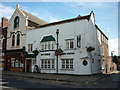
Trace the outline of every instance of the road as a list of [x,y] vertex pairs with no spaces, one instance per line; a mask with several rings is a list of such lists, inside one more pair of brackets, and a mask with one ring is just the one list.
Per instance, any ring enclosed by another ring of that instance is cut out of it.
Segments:
[[[42,80],[30,78],[17,77],[13,76],[6,76],[4,75],[2,79],[1,78],[0,82],[2,82],[3,88],[10,88],[8,89],[14,90],[18,90],[18,88],[24,88],[26,90],[26,89],[37,88],[116,88],[120,87],[120,73],[118,74],[114,74],[101,79],[93,82],[76,82],[78,83],[72,82],[62,82],[58,81]],[[6,89],[2,89],[4,90]]]
[[[28,90],[26,89],[39,88],[63,88],[63,87],[64,86],[58,86],[58,82],[57,84],[55,81],[41,80],[34,79],[30,78],[23,78],[19,77],[7,76],[3,76],[3,77],[0,81],[1,83],[2,81],[2,86],[3,90],[5,89],[6,90],[5,88],[7,88],[13,90],[17,90],[19,88],[20,89],[24,88],[22,89]],[[64,87],[65,88],[66,88],[68,87]]]

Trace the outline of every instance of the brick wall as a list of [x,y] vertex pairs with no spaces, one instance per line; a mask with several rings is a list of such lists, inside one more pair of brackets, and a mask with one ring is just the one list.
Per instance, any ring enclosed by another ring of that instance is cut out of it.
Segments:
[[2,19],[1,27],[3,28],[7,27],[8,23],[8,19],[4,17]]

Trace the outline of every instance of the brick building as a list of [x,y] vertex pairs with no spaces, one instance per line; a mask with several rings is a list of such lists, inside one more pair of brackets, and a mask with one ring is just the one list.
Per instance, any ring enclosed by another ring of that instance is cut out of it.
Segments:
[[7,29],[8,19],[4,17],[3,16],[1,25],[0,30],[0,66],[2,70],[4,66],[5,68],[6,66],[7,65],[3,63],[7,61],[4,61],[5,55],[4,51],[6,50],[6,48],[7,38],[6,40],[7,36]]

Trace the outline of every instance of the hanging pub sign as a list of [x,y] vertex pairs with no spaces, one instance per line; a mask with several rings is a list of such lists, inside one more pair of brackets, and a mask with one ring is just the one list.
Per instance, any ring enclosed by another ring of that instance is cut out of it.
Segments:
[[32,51],[34,52],[33,53],[37,56],[39,52],[37,49]]
[[63,53],[62,49],[56,49],[55,52],[55,56],[62,55]]
[[93,47],[89,46],[87,49],[87,51],[94,51],[96,49]]

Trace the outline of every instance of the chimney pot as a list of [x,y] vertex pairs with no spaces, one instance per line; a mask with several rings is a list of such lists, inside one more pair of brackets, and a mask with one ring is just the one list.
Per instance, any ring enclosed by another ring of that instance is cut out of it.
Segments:
[[7,27],[8,23],[8,19],[5,17],[3,17],[2,20],[2,26],[1,24],[2,28],[3,28]]

